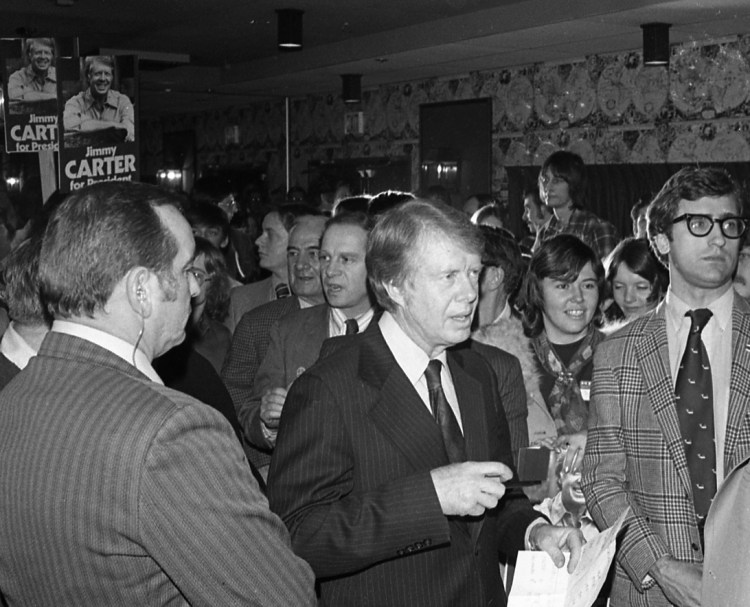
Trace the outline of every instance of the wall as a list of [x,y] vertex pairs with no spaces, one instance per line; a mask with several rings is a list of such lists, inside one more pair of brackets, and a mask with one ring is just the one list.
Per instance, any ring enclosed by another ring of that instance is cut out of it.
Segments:
[[[569,149],[580,154],[587,164],[750,161],[750,34],[711,43],[704,42],[673,47],[670,68],[643,67],[640,52],[588,57],[584,60],[559,64],[539,64],[504,70],[478,72],[447,79],[427,79],[364,90],[362,104],[345,107],[337,93],[297,98],[291,101],[291,183],[307,186],[306,165],[311,160],[389,156],[411,157],[413,188],[418,187],[418,144],[419,104],[490,96],[493,100],[493,192],[503,195],[507,186],[506,166],[539,164],[555,149]],[[284,184],[284,107],[282,101],[196,115],[174,117],[146,126],[144,175],[160,169],[163,132],[195,129],[199,168],[246,163],[268,164],[269,190]],[[344,111],[364,111],[364,135],[344,135]],[[224,145],[224,129],[231,125],[240,125],[240,144]]]

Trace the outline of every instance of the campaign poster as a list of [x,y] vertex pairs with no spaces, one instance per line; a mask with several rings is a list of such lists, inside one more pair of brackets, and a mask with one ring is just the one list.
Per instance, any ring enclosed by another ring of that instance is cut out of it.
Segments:
[[5,38],[0,41],[0,61],[3,70],[4,116],[4,126],[6,151],[10,153],[35,152],[45,150],[58,151],[58,131],[59,107],[57,93],[56,57],[57,53],[57,45],[54,38]]
[[100,181],[139,181],[139,170],[137,101],[137,57],[131,56],[94,55],[73,59],[60,59],[58,63],[59,87],[61,103],[60,120],[62,127],[59,134],[60,146],[59,160],[60,188],[62,192],[71,192]]

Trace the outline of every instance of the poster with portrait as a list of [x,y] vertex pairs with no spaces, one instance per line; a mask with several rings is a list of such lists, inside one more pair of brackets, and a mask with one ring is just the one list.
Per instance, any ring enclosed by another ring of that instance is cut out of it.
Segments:
[[137,121],[137,56],[94,55],[74,59],[59,59],[58,64],[58,84],[60,101],[59,119],[62,127],[59,131],[59,157],[60,189],[64,192],[74,191],[94,183],[104,181],[137,181],[139,177],[139,165]]
[[0,40],[0,61],[3,73],[4,117],[4,126],[6,151],[10,153],[37,152],[44,150],[56,151],[58,147],[58,115],[59,111],[56,68],[57,44],[54,38],[15,38]]

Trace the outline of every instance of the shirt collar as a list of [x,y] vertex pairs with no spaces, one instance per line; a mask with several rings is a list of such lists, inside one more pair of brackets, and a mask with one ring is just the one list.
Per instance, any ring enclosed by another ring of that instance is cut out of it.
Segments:
[[58,332],[80,338],[93,343],[105,349],[119,357],[129,364],[133,365],[142,373],[156,383],[163,384],[163,382],[154,369],[145,354],[139,349],[135,349],[134,345],[106,332],[73,321],[55,320],[52,326],[52,331]]
[[[345,322],[348,317],[338,308],[329,307],[331,321],[336,329],[335,335],[340,335],[345,333]],[[357,321],[358,328],[358,332],[362,332],[366,329],[373,317],[374,313],[374,309],[371,306],[367,311],[360,315],[353,318]]]
[[0,352],[16,366],[20,369],[24,369],[27,365],[30,359],[38,353],[23,339],[23,338],[15,329],[15,322],[11,321],[0,341]]
[[[56,82],[56,75],[55,68],[51,66],[48,70],[44,78],[44,81],[54,83]],[[33,80],[37,78],[37,75],[30,64],[25,69],[28,78]]]
[[[112,107],[116,108],[117,106],[113,99],[114,95],[114,91],[109,90],[105,99],[103,105]],[[84,99],[88,108],[94,105],[95,101],[94,97],[91,93],[90,89],[86,89],[84,95]]]
[[[430,360],[426,353],[408,336],[398,324],[392,314],[386,311],[380,318],[379,327],[383,336],[397,363],[412,384],[416,385],[424,373]],[[447,371],[447,355],[445,350],[435,358],[441,361]]]
[[[730,284],[730,288],[718,298],[706,306],[712,313],[711,320],[715,320],[722,332],[726,330],[731,320],[732,311],[734,299],[734,290]],[[676,332],[684,321],[686,313],[692,309],[687,303],[674,293],[670,287],[667,291],[665,298],[666,312],[666,318]]]

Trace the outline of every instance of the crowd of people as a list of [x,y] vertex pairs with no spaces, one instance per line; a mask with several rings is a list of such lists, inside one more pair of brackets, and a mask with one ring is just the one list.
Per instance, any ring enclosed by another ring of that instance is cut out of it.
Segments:
[[[372,196],[342,190],[327,209],[297,196],[282,204],[242,210],[228,192],[195,194],[192,201],[144,184],[104,183],[61,197],[3,261],[0,286],[9,319],[0,347],[0,590],[7,605],[191,604],[196,605],[505,605],[501,567],[512,563],[519,550],[544,550],[557,566],[575,570],[584,542],[627,512],[615,563],[596,605],[739,605],[747,593],[744,510],[749,507],[750,403],[750,248],[743,250],[746,225],[740,188],[723,169],[688,167],[674,174],[648,204],[633,206],[633,236],[621,238],[612,224],[584,209],[585,166],[578,155],[557,151],[543,163],[536,186],[525,192],[523,217],[530,233],[519,238],[505,227],[504,206],[491,196],[475,195],[460,208],[392,189]],[[549,473],[533,484],[516,482],[519,453],[529,446],[549,449]]]

